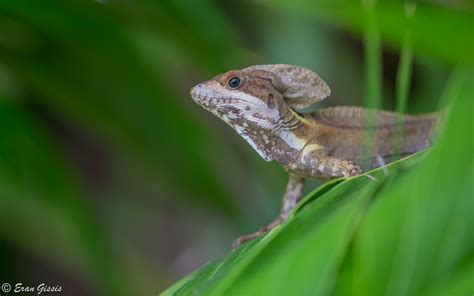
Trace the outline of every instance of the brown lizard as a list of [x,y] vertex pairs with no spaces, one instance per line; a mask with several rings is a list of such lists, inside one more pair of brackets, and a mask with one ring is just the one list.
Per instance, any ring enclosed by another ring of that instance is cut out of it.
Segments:
[[[430,146],[437,121],[437,114],[431,114],[414,116],[404,115],[402,123],[399,114],[386,111],[374,111],[373,120],[368,120],[369,111],[361,107],[335,107],[321,109],[312,113],[303,114],[297,111],[324,99],[330,95],[330,89],[318,75],[307,69],[293,65],[276,64],[274,65],[258,65],[238,70],[232,70],[194,86],[191,90],[191,96],[194,101],[223,120],[242,136],[258,153],[266,161],[276,160],[289,172],[289,179],[279,215],[272,223],[256,232],[236,239],[235,246],[258,236],[279,225],[288,218],[290,212],[301,197],[304,178],[328,179],[338,177],[351,177],[362,173],[362,168],[376,168],[395,158],[411,154]],[[362,153],[363,140],[367,133],[371,133],[375,138],[373,148],[369,154]],[[399,152],[392,151],[397,144]]]

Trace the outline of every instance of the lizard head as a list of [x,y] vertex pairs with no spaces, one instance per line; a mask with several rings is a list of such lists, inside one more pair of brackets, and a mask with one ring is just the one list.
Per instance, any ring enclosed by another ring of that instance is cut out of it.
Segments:
[[240,70],[232,70],[214,77],[193,87],[190,93],[194,101],[220,118],[232,127],[254,147],[264,159],[270,160],[267,151],[263,151],[265,147],[270,147],[275,141],[276,132],[285,124],[295,124],[291,117],[296,115],[292,108],[298,109],[306,107],[326,97],[329,93],[329,88],[317,75],[309,70],[300,67],[278,64],[280,65],[263,65],[253,66]]
[[267,129],[271,129],[276,126],[280,117],[280,109],[284,109],[285,105],[282,96],[273,86],[270,78],[263,76],[258,76],[258,73],[252,72],[248,73],[241,70],[232,70],[197,85],[191,89],[191,96],[197,103],[217,116],[232,126],[240,126],[252,124],[254,128]]

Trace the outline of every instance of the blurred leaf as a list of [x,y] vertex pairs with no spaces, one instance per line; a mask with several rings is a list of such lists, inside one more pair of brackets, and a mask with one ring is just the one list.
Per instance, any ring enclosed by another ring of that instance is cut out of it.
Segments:
[[[188,3],[203,13],[194,15],[184,3],[172,1],[144,2],[140,7],[124,2],[99,3],[79,1],[51,1],[34,2],[20,1],[0,1],[0,12],[19,33],[20,37],[11,38],[0,44],[0,59],[15,76],[36,95],[35,99],[40,100],[65,119],[78,122],[130,158],[140,160],[145,167],[153,173],[160,189],[175,192],[184,197],[197,195],[229,213],[235,213],[229,197],[231,193],[218,181],[217,161],[222,145],[215,145],[219,140],[206,130],[206,126],[196,125],[192,114],[185,105],[194,105],[189,97],[188,91],[193,84],[186,84],[187,80],[182,79],[183,73],[188,75],[190,63],[210,69],[221,70],[236,62],[241,54],[236,43],[238,39],[212,2]],[[166,67],[170,51],[174,53],[174,67]],[[28,49],[18,50],[23,43]],[[207,28],[210,22],[214,24],[211,29]],[[17,39],[30,41],[18,43]]]
[[[472,28],[474,24],[474,16],[470,12],[422,3],[416,3],[416,15],[409,23],[412,34],[412,45],[415,54],[430,56],[454,65],[459,62],[474,62],[474,42],[472,36]],[[297,11],[303,13],[309,13],[322,18],[333,24],[343,27],[348,30],[361,34],[364,30],[366,15],[360,1],[352,0],[345,1],[283,0],[261,0],[261,2],[280,9]],[[375,22],[384,40],[384,44],[396,49],[400,48],[408,23],[405,16],[405,7],[403,1],[377,1],[375,6],[376,11]]]
[[126,295],[127,287],[123,287],[124,277],[103,229],[94,220],[94,216],[86,203],[81,197],[73,175],[56,151],[47,140],[47,137],[32,117],[13,104],[4,102],[0,106],[0,232],[11,241],[47,258],[66,269],[80,270],[83,277],[95,284],[97,290],[107,294]]
[[[160,40],[160,45],[175,51],[171,56],[176,56],[175,65],[195,65],[208,75],[216,74],[243,63],[245,51],[239,44],[240,39],[237,33],[228,20],[219,10],[213,1],[205,0],[201,1],[185,0],[179,1],[166,0],[162,1],[144,1],[142,7],[138,9],[134,3],[127,5],[127,9],[134,11],[139,31],[151,32],[149,38]],[[151,55],[158,58],[165,66],[171,55],[155,52]],[[174,67],[172,67],[162,69],[168,71]]]
[[[241,295],[280,294],[335,294],[345,295],[349,293],[366,294],[427,294],[437,288],[462,294],[472,293],[472,287],[467,284],[473,276],[474,236],[471,231],[474,226],[474,219],[470,212],[473,207],[472,175],[474,167],[472,156],[473,143],[466,144],[463,138],[474,133],[470,114],[473,92],[472,69],[461,69],[453,77],[444,96],[453,103],[446,130],[439,143],[420,164],[413,166],[413,160],[425,158],[424,152],[396,162],[388,166],[389,175],[383,175],[383,168],[369,172],[379,180],[374,182],[364,176],[349,179],[337,184],[329,183],[327,189],[319,189],[305,198],[297,213],[284,224],[258,240],[242,246],[229,255],[210,264],[163,293],[163,295]],[[323,193],[316,200],[311,196]]]

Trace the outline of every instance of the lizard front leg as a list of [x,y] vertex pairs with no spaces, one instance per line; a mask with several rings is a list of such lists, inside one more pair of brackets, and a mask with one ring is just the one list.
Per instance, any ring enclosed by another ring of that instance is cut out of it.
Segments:
[[321,149],[321,146],[313,144],[305,147],[295,162],[288,166],[288,171],[306,178],[327,179],[338,177],[350,177],[362,173],[361,167],[357,164],[351,161],[345,159],[329,156],[328,156],[325,149]]
[[302,196],[302,192],[304,180],[302,177],[290,174],[288,183],[286,187],[285,193],[283,197],[281,208],[279,216],[272,222],[269,225],[262,227],[257,231],[253,233],[239,237],[232,245],[233,249],[234,248],[247,241],[254,239],[276,227],[285,221],[288,217],[291,211]]
[[313,171],[316,176],[322,175],[327,178],[344,177],[350,177],[358,175],[363,172],[360,166],[350,161],[343,159],[328,156],[324,156],[317,159],[317,164]]
[[350,177],[360,174],[362,170],[359,165],[347,160],[328,156],[322,150],[313,150],[308,153],[303,153],[303,157],[296,162],[294,166],[290,166],[290,171],[297,172],[297,174],[290,173],[289,179],[283,199],[280,213],[278,217],[267,226],[262,227],[257,231],[253,233],[239,237],[231,246],[234,248],[245,242],[256,238],[274,228],[282,223],[288,218],[289,214],[301,197],[303,185],[304,177],[311,178],[328,179],[338,177]]

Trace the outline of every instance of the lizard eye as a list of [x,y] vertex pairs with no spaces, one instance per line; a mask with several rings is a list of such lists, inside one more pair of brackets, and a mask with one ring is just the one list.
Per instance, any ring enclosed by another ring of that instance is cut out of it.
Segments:
[[228,83],[229,87],[234,88],[234,89],[240,86],[241,82],[241,79],[238,77],[233,77],[229,79]]

